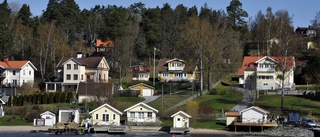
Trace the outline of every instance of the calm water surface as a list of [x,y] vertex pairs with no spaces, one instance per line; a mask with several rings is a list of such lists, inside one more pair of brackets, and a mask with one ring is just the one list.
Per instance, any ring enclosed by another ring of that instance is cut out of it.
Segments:
[[[101,134],[85,134],[81,135],[71,134],[62,134],[56,135],[52,133],[0,133],[0,137],[61,137],[59,136],[64,137],[172,137],[172,135],[167,133],[136,133],[118,134],[109,134],[105,133]],[[246,137],[244,136],[225,135],[223,134],[188,134],[186,135],[173,135],[176,137]],[[249,136],[252,137],[259,137],[257,136]]]

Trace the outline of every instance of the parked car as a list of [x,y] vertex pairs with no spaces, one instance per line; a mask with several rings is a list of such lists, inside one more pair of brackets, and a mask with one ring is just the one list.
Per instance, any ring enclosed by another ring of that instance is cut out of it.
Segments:
[[305,117],[303,117],[301,121],[301,125],[304,127],[315,127],[316,125],[315,121],[311,118]]

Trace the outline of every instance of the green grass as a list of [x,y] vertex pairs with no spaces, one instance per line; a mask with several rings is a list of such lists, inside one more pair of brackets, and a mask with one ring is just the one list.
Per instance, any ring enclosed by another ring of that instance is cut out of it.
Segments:
[[[192,91],[187,91],[182,94],[172,95],[165,95],[163,101],[164,99],[164,103],[163,107],[165,111],[166,110],[171,107],[180,102],[190,97],[192,94]],[[162,97],[160,97],[155,100],[147,104],[149,105],[160,111],[162,111]],[[198,92],[194,91],[193,92],[195,94]]]
[[0,125],[3,126],[9,126],[24,125],[32,125],[32,123],[28,123],[27,121],[20,118],[20,116],[12,115],[6,115],[2,117],[0,117]]
[[114,100],[116,100],[116,106],[113,107],[115,107],[119,110],[122,111],[136,104],[145,100],[144,98],[140,97],[115,97]]
[[225,122],[226,121],[209,121],[205,122],[196,122],[195,124],[191,125],[193,128],[208,129],[224,130],[226,129]]
[[287,115],[287,113],[293,112],[297,112],[301,115],[307,115],[311,112],[313,116],[320,116],[320,102],[309,99],[303,98],[303,96],[285,96],[284,99],[284,111],[282,111],[280,110],[281,104],[281,95],[263,95],[265,96],[261,96],[257,101],[256,99],[255,105],[262,107],[262,108],[267,110],[270,111],[271,114],[276,114],[274,115],[282,114]]
[[213,110],[213,113],[220,113],[223,109],[225,112],[230,110],[231,109],[242,100],[242,94],[237,93],[239,92],[234,92],[234,94],[222,95],[212,95],[206,94],[202,96],[195,99],[195,101],[199,102],[199,104],[203,104],[202,103],[207,105],[212,106]]
[[299,90],[306,90],[308,86],[309,91],[310,90],[319,90],[319,87],[316,85],[310,84],[308,85],[297,85],[296,89]]

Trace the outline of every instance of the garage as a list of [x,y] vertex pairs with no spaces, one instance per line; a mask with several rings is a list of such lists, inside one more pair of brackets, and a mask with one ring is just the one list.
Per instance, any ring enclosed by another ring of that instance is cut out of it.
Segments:
[[140,91],[140,95],[138,96],[154,96],[152,95],[156,92],[155,91],[154,87],[148,85],[143,83],[138,83],[140,84],[131,85],[133,86],[127,87],[131,90],[138,90]]
[[152,90],[150,89],[143,89],[143,96],[152,96]]

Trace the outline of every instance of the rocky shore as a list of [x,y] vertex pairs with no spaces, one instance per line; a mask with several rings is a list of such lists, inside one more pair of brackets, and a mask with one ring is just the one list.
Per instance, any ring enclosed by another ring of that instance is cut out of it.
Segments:
[[266,130],[263,132],[255,132],[247,133],[249,132],[244,133],[244,132],[237,134],[244,135],[263,136],[276,137],[280,137],[278,136],[285,137],[314,137],[314,132],[306,128],[296,127],[291,127],[279,126],[279,127],[267,130]]

